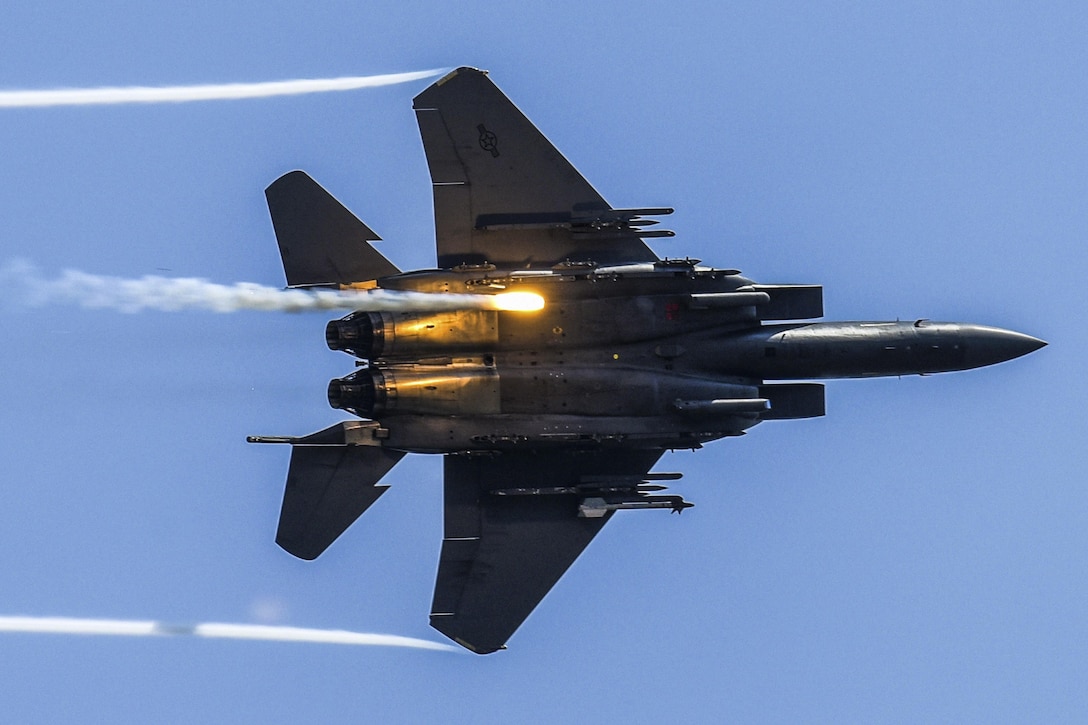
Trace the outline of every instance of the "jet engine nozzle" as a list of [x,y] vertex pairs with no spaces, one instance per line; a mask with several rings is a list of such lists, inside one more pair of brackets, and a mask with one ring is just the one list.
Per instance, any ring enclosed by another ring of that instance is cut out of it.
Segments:
[[346,352],[363,359],[373,359],[380,355],[384,328],[380,313],[355,312],[341,319],[331,321],[327,324],[325,334],[327,346],[332,350]]
[[380,371],[367,367],[342,378],[331,380],[328,386],[327,396],[331,407],[346,410],[364,418],[372,418],[383,402],[385,389],[384,382]]
[[465,309],[430,312],[355,311],[343,318],[329,322],[326,328],[326,341],[330,349],[342,351],[370,361],[392,358],[408,358],[429,355],[448,355],[454,352],[494,349],[499,342],[497,310]]

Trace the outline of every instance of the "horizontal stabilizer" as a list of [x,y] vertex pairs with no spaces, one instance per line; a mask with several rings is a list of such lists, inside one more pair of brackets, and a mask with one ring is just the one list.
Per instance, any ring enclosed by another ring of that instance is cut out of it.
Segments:
[[380,240],[379,236],[304,172],[292,170],[272,183],[265,192],[283,263],[288,286],[345,285],[397,274],[401,271],[367,242]]
[[346,439],[342,424],[294,441],[276,540],[277,544],[293,555],[306,560],[314,559],[327,549],[389,486],[378,485],[380,480],[406,454],[374,445],[338,445],[333,441]]

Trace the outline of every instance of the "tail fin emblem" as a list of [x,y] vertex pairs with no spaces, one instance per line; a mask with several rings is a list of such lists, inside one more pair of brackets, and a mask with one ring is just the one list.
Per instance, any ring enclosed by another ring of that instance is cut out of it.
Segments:
[[479,139],[479,144],[484,151],[489,151],[493,157],[498,157],[500,153],[497,147],[497,135],[486,129],[485,124],[480,124],[476,127],[480,134]]

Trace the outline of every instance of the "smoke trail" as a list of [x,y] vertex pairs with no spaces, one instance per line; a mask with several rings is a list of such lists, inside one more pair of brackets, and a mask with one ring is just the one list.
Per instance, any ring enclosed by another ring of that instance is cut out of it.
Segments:
[[107,104],[182,102],[258,98],[335,91],[344,91],[391,85],[428,78],[445,73],[449,69],[433,69],[423,71],[380,75],[318,79],[306,79],[266,82],[157,87],[110,87],[40,90],[14,90],[0,91],[0,107],[15,108]]
[[35,307],[68,304],[75,304],[85,308],[109,309],[129,313],[151,310],[166,311],[200,310],[224,313],[245,310],[291,312],[338,310],[432,311],[466,309],[502,309],[504,299],[501,295],[474,294],[426,293],[391,290],[282,289],[246,282],[224,285],[197,278],[172,278],[150,275],[135,279],[96,275],[74,270],[66,270],[56,279],[44,280],[28,262],[15,261],[0,268],[0,291],[18,304]]
[[204,638],[352,645],[402,647],[441,651],[459,651],[456,647],[432,641],[402,636],[337,630],[314,629],[278,626],[214,623],[202,623],[194,625],[172,625],[154,621],[45,617],[0,616],[0,632],[149,637],[164,636],[192,636]]

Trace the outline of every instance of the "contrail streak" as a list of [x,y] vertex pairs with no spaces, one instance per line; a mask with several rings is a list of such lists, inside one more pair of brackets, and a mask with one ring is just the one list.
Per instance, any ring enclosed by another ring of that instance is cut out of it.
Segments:
[[369,290],[283,289],[247,282],[225,285],[198,278],[173,278],[150,275],[135,279],[96,275],[74,270],[65,270],[58,278],[51,280],[41,278],[33,266],[25,262],[11,262],[0,269],[0,292],[18,304],[35,307],[65,304],[75,304],[85,308],[109,309],[129,313],[147,310],[170,311],[199,310],[225,313],[245,310],[291,312],[338,310],[432,311],[466,309],[500,309],[503,299],[500,295],[479,294],[427,293],[378,289]]
[[214,100],[233,100],[336,91],[344,91],[398,84],[428,78],[445,73],[449,69],[432,69],[423,71],[390,74],[320,79],[306,79],[250,83],[237,83],[156,87],[111,87],[0,91],[0,107],[15,108],[135,103],[172,103]]
[[0,632],[54,634],[149,637],[164,636],[191,636],[215,639],[255,640],[328,644],[403,647],[439,651],[458,651],[456,647],[432,641],[402,636],[348,631],[260,625],[213,623],[201,623],[193,625],[174,625],[154,621],[48,617],[0,616]]

